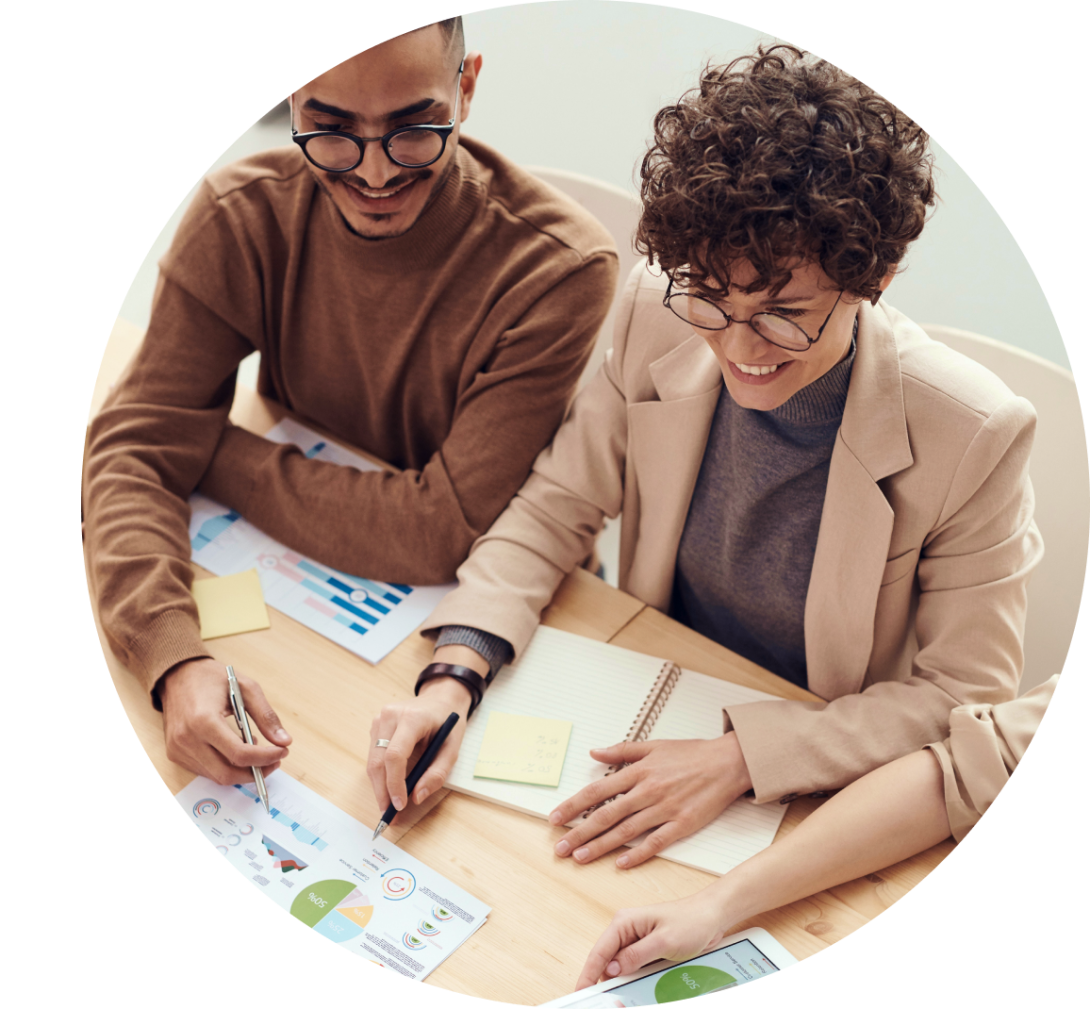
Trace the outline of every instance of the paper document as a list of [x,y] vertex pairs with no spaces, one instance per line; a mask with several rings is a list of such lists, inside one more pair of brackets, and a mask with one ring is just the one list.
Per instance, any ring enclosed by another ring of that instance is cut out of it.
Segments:
[[[502,667],[467,726],[459,756],[445,784],[455,790],[545,818],[560,802],[603,777],[607,766],[589,757],[589,750],[624,741],[660,675],[663,660],[541,625],[516,664]],[[536,787],[511,780],[493,780],[477,776],[475,766],[489,722],[496,712],[572,721],[570,741],[556,790]],[[788,808],[777,803],[759,805],[739,798],[703,829],[668,846],[660,855],[690,867],[721,874],[770,845]],[[687,670],[679,670],[668,694],[649,706],[655,717],[649,739],[717,738],[723,734],[723,708],[727,705],[776,699],[769,694]],[[580,815],[571,824],[583,822]]]
[[418,981],[426,977],[484,923],[490,908],[382,837],[372,841],[372,830],[279,770],[265,777],[272,813],[266,813],[252,786],[222,786],[199,776],[175,796],[202,832],[241,873],[292,916],[355,954]]
[[572,727],[572,722],[492,711],[488,717],[473,776],[519,782],[556,788],[559,782]]
[[229,635],[270,628],[270,623],[257,570],[252,568],[237,574],[216,578],[198,579],[193,583],[192,592],[197,605],[202,639],[206,640]]
[[[266,603],[372,663],[378,662],[418,627],[454,585],[418,587],[372,580],[347,574],[296,553],[254,527],[239,514],[198,493],[190,496],[191,517],[189,530],[193,561],[217,575],[229,575],[257,567]],[[365,471],[380,469],[361,456],[333,444],[297,422],[286,418],[264,436],[274,442],[295,444],[309,457]]]

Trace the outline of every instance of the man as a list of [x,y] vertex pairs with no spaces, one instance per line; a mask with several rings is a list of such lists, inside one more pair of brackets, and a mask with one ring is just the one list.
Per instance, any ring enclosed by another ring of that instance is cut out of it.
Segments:
[[[240,677],[248,707],[270,745],[245,747],[224,721],[228,710],[225,672],[202,644],[190,584],[187,496],[197,487],[295,549],[353,573],[397,582],[444,583],[515,492],[560,420],[615,290],[616,254],[608,234],[588,215],[484,145],[460,137],[483,61],[479,53],[465,53],[459,18],[402,35],[341,64],[292,95],[292,147],[265,152],[219,171],[204,182],[165,257],[147,336],[126,377],[91,424],[83,505],[92,587],[109,640],[162,709],[170,759],[225,784],[249,780],[251,765],[274,769],[291,741],[255,682]],[[238,363],[255,349],[261,352],[261,389],[287,407],[402,470],[367,474],[313,460],[227,424]]]

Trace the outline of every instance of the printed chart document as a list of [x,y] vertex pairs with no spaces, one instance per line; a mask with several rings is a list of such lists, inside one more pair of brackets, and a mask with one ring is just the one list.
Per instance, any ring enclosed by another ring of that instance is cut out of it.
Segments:
[[373,831],[280,770],[265,777],[272,812],[267,814],[252,785],[225,787],[199,776],[175,796],[199,829],[242,874],[291,915],[351,952],[415,980],[422,980],[483,924],[490,908],[382,837],[372,841]]
[[[562,801],[607,774],[608,766],[591,759],[588,750],[628,740],[718,738],[723,732],[722,710],[725,705],[777,699],[772,695],[678,667],[673,663],[541,625],[517,663],[502,668],[469,721],[457,761],[446,783],[447,787],[545,818]],[[491,712],[570,721],[573,725],[557,788],[481,777],[476,768]],[[788,807],[777,803],[760,805],[740,798],[704,828],[664,849],[659,855],[688,866],[720,875],[771,844]]]
[[[379,662],[426,619],[454,584],[420,587],[374,581],[344,573],[299,555],[256,528],[235,512],[196,492],[190,497],[191,517],[189,530],[193,561],[221,577],[257,568],[266,603],[373,664]],[[363,471],[374,471],[380,468],[359,455],[325,440],[322,436],[289,418],[280,422],[264,436],[271,441],[298,446],[306,456]]]

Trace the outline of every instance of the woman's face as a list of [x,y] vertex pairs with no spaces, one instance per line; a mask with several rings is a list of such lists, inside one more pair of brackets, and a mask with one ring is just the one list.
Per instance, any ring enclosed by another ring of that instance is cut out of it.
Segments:
[[[728,391],[737,404],[747,409],[770,410],[780,406],[798,391],[821,377],[848,355],[859,299],[843,295],[818,264],[808,263],[794,269],[789,282],[774,297],[766,290],[744,295],[739,289],[752,281],[756,272],[748,262],[742,261],[732,265],[732,285],[729,293],[715,299],[720,308],[734,320],[746,320],[760,312],[775,312],[789,319],[814,339],[827,316],[828,320],[820,338],[805,351],[789,351],[767,342],[748,325],[735,321],[725,330],[712,331],[694,326],[693,330],[705,339],[718,359]],[[892,278],[891,274],[883,281],[883,290]]]

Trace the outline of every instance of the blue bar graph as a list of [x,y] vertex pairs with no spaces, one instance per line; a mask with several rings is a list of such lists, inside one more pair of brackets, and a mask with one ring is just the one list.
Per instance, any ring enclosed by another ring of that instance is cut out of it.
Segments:
[[366,634],[368,630],[346,617],[340,614],[334,614],[334,619],[339,623],[355,631],[360,634]]
[[225,514],[213,517],[203,522],[195,537],[190,541],[193,551],[198,551],[209,544],[221,533],[237,520],[241,518],[240,514],[233,510]]
[[341,597],[330,595],[330,602],[352,613],[356,616],[365,620],[372,624],[378,624],[378,618],[377,618],[340,598]]

